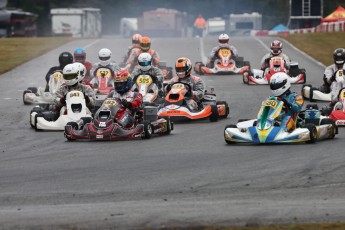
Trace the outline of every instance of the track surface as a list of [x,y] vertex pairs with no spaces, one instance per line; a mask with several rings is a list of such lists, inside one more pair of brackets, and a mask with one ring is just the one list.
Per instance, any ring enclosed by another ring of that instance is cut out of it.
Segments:
[[[214,87],[219,100],[226,100],[230,106],[230,118],[211,124],[208,120],[176,124],[171,136],[156,137],[149,140],[138,140],[107,142],[66,142],[62,132],[36,132],[29,126],[29,112],[33,106],[23,106],[22,91],[30,86],[37,86],[45,84],[44,75],[51,65],[56,65],[59,53],[81,47],[86,49],[89,61],[96,62],[98,50],[104,47],[110,48],[116,61],[120,60],[131,40],[113,37],[96,40],[76,40],[18,67],[0,77],[0,228],[33,228],[68,228],[74,226],[81,228],[99,228],[134,229],[147,227],[216,226],[337,221],[345,219],[345,182],[344,131],[340,128],[340,134],[333,140],[308,145],[304,144],[269,146],[238,145],[227,146],[223,138],[224,125],[237,122],[239,118],[252,118],[256,116],[261,100],[270,95],[269,86],[249,86],[242,83],[242,76],[202,76],[209,87]],[[188,56],[193,62],[202,60],[200,50],[208,53],[218,40],[214,38],[194,39],[153,39],[152,46],[171,67],[179,56]],[[254,68],[258,68],[260,59],[267,51],[263,44],[268,45],[272,38],[255,39],[250,37],[235,37],[230,40]],[[319,87],[322,82],[323,67],[300,53],[284,42],[284,51],[307,70],[307,82]],[[293,85],[292,90],[300,93],[301,85]]]

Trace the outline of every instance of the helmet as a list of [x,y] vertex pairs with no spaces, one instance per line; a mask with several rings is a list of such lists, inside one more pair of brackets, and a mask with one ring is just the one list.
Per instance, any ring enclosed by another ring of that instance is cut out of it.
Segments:
[[229,36],[227,34],[223,33],[218,37],[219,45],[220,47],[224,47],[224,46],[228,45],[229,41]]
[[73,62],[73,57],[71,53],[69,52],[62,52],[59,56],[59,63],[61,68],[63,68],[68,64],[74,63]]
[[290,89],[291,85],[289,78],[289,77],[286,73],[282,72],[278,72],[278,73],[273,74],[270,80],[270,88],[273,96],[277,96],[278,97],[282,95]]
[[176,73],[179,78],[183,78],[189,76],[191,72],[192,68],[192,66],[191,62],[188,58],[182,57],[180,59],[179,57],[175,63],[175,69]]
[[148,53],[141,53],[138,58],[139,69],[143,71],[147,71],[151,69],[152,66],[151,65],[152,58],[150,54]]
[[344,65],[345,59],[345,49],[343,48],[339,48],[335,49],[335,50],[333,54],[333,57],[335,65],[336,65],[341,68],[342,65]]
[[282,43],[278,40],[273,40],[275,41],[271,42],[270,49],[271,49],[271,53],[274,57],[275,56],[279,55],[282,51]]
[[101,62],[100,64],[103,66],[106,66],[110,64],[111,55],[111,51],[107,48],[102,48],[99,52],[99,58]]
[[140,49],[145,52],[147,52],[150,48],[151,43],[151,39],[148,37],[142,37],[140,40]]
[[72,86],[78,83],[79,81],[79,79],[83,79],[82,74],[84,75],[86,73],[81,73],[80,69],[82,68],[79,66],[83,64],[79,63],[73,63],[66,65],[63,69],[63,76],[64,80],[68,86]]
[[84,49],[80,48],[79,48],[75,50],[74,53],[74,61],[77,62],[84,63],[86,60],[86,53]]
[[132,37],[132,44],[139,44],[142,37],[140,34],[134,34]]
[[117,72],[114,78],[114,87],[117,93],[122,94],[128,91],[132,86],[132,79],[130,76],[129,72],[125,70],[121,70]]
[[86,66],[85,68],[84,64],[77,62],[75,63],[73,63],[79,71],[78,80],[78,82],[82,82],[86,74]]

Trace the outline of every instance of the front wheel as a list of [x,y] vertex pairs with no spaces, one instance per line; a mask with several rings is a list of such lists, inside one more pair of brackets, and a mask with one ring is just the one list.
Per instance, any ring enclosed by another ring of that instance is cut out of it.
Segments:
[[211,122],[215,122],[218,121],[219,116],[218,113],[218,109],[217,105],[211,105],[211,116],[210,114],[209,118]]
[[308,129],[309,131],[310,140],[306,142],[309,143],[315,143],[317,140],[317,130],[315,125],[310,123],[306,123],[304,127]]
[[151,122],[145,121],[143,123],[144,127],[144,131],[142,135],[142,139],[150,139],[152,135],[153,131],[152,132],[152,127],[150,123]]

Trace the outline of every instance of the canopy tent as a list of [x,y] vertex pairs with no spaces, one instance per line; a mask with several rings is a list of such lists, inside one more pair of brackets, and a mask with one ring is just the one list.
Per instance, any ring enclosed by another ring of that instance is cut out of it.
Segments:
[[275,31],[279,32],[284,31],[288,31],[289,30],[286,26],[282,24],[280,24],[276,25],[273,29],[272,27],[271,31]]
[[333,22],[345,20],[345,9],[341,6],[339,6],[336,10],[326,17],[321,20],[321,22]]

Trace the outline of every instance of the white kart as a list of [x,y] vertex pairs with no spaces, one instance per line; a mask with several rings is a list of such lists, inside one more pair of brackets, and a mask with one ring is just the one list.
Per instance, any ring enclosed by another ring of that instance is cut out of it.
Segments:
[[54,104],[53,97],[54,93],[58,90],[62,83],[64,82],[63,77],[61,72],[55,72],[55,73],[51,75],[48,85],[49,85],[49,92],[45,92],[45,87],[40,87],[38,88],[34,87],[30,87],[26,90],[23,93],[23,101],[25,105],[34,104]]
[[86,106],[85,98],[83,93],[79,91],[70,91],[66,96],[66,106],[63,106],[60,111],[44,110],[39,106],[34,107],[30,114],[30,122],[31,126],[37,130],[64,130],[65,126],[68,122],[77,121],[83,117],[92,117],[90,110]]

